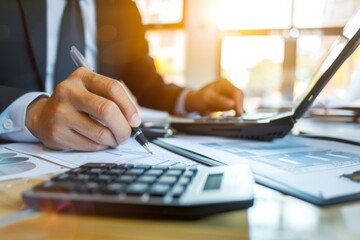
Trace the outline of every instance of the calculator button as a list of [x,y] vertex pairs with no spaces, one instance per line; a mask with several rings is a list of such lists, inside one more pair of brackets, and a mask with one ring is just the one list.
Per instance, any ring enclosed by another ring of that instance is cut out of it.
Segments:
[[183,176],[193,178],[191,177],[195,176],[195,172],[190,170],[186,170],[188,171],[184,172]]
[[182,197],[181,196],[184,192],[186,188],[182,185],[177,185],[173,187],[172,192],[172,196],[176,198]]
[[181,177],[178,182],[178,184],[183,185],[187,185],[190,183],[191,179],[188,177]]
[[93,193],[98,191],[101,187],[101,185],[99,183],[95,182],[89,182],[85,184],[85,187],[87,191]]
[[145,175],[152,175],[157,176],[161,175],[164,171],[163,169],[151,169],[147,171],[146,170]]
[[129,185],[128,186],[126,190],[126,193],[129,195],[140,195],[144,194],[147,190],[149,186],[148,184],[144,183],[143,183],[136,182]]
[[162,176],[159,178],[157,182],[167,184],[173,185],[177,181],[177,177],[173,176],[169,176],[163,175],[165,176]]
[[139,169],[133,168],[126,171],[127,176],[128,175],[137,175],[137,176],[142,174],[144,171],[144,169]]
[[116,179],[116,182],[129,183],[133,182],[136,178],[136,176],[132,175],[121,175],[120,177]]
[[140,176],[137,180],[139,182],[151,183],[155,182],[155,181],[157,177],[152,175],[144,175]]
[[99,182],[104,183],[110,183],[112,179],[112,176],[110,175],[100,175],[97,179]]
[[114,183],[110,184],[105,186],[105,187],[101,189],[101,193],[106,194],[112,195],[116,195],[122,191],[125,187],[125,185],[120,183]]
[[164,174],[171,176],[180,176],[182,174],[182,170],[178,170],[173,169],[169,170]]
[[101,168],[91,168],[89,171],[90,173],[99,174],[103,171],[105,170]]
[[119,175],[125,172],[126,170],[125,169],[121,169],[113,168],[114,169],[110,169],[109,173],[113,175]]
[[75,181],[82,182],[86,182],[90,180],[91,179],[91,175],[85,174],[81,174],[77,175],[74,179]]
[[152,196],[165,196],[167,193],[171,188],[171,186],[167,184],[164,184],[156,183],[152,185],[150,189],[149,194]]

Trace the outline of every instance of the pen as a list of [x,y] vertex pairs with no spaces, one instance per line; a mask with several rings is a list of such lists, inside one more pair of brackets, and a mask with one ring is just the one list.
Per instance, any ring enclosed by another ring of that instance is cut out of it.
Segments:
[[[77,67],[84,67],[90,70],[91,70],[90,66],[87,63],[85,58],[84,57],[78,50],[75,46],[72,46],[70,50],[70,55],[72,59]],[[139,127],[135,127],[133,128],[132,129],[132,137],[143,147],[150,153],[152,154],[152,152],[149,146],[149,142],[148,141],[145,137],[143,133]]]

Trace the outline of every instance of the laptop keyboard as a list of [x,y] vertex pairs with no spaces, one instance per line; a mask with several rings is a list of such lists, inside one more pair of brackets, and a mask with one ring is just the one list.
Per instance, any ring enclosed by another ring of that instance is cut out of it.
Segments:
[[221,116],[200,116],[195,118],[195,122],[237,122],[250,121],[254,121],[272,117],[277,115],[279,113],[277,112],[270,112],[272,113],[267,112],[265,113],[260,113],[244,114],[241,116],[225,116],[227,115]]

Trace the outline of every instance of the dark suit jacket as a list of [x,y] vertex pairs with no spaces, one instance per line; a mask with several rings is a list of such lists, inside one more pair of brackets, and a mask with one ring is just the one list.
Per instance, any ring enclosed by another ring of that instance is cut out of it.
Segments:
[[[139,13],[134,2],[130,0],[95,0],[96,4],[98,43],[98,73],[123,81],[137,98],[140,105],[161,110],[172,111],[178,95],[182,89],[174,85],[166,85],[156,70],[152,60],[148,55],[148,46],[144,36],[144,32]],[[23,94],[30,91],[44,91],[46,63],[46,0],[0,0],[0,113],[4,110],[10,103]]]

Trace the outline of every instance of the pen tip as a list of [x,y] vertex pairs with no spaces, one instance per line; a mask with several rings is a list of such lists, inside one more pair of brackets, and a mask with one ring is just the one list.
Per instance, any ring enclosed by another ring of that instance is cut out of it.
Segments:
[[154,154],[153,153],[147,143],[146,144],[145,142],[144,147],[150,154]]

